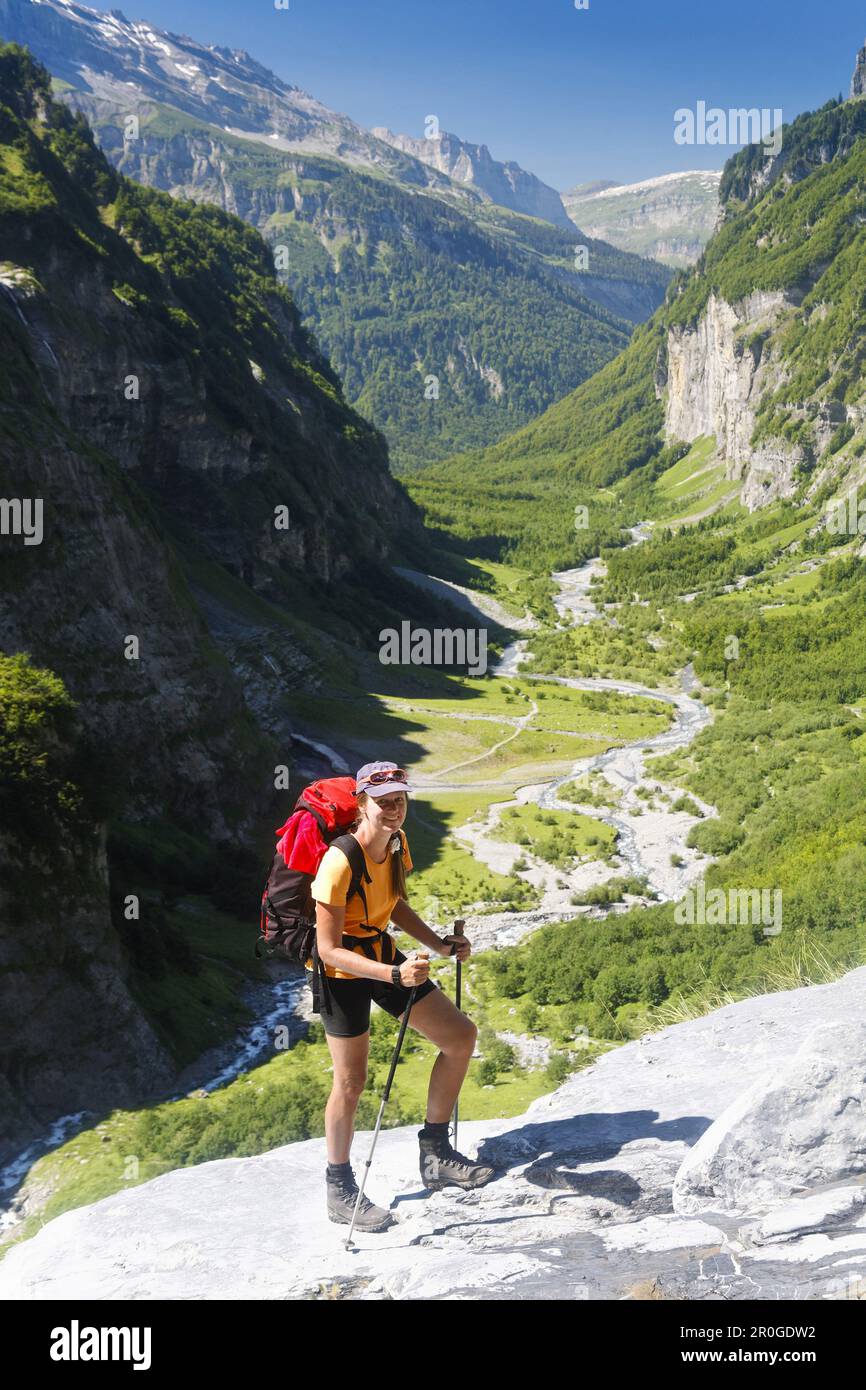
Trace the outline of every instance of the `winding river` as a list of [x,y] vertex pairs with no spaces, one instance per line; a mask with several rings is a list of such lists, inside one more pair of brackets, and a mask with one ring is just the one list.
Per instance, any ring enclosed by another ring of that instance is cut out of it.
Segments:
[[[521,638],[508,645],[493,672],[497,675],[560,684],[579,690],[608,691],[660,701],[673,707],[674,717],[665,731],[576,761],[563,776],[519,788],[512,800],[493,803],[483,823],[455,831],[455,837],[492,868],[508,873],[514,860],[534,857],[489,835],[508,805],[533,803],[545,810],[580,811],[613,827],[617,833],[617,861],[614,869],[597,864],[563,872],[535,860],[531,869],[522,874],[543,891],[541,906],[524,911],[466,913],[467,932],[475,949],[514,944],[545,924],[580,915],[607,916],[611,908],[575,908],[571,901],[573,893],[617,875],[644,878],[658,900],[675,900],[706,870],[706,860],[686,846],[686,839],[697,818],[683,811],[673,811],[670,802],[681,794],[679,789],[668,789],[669,803],[658,803],[649,813],[634,792],[642,784],[660,785],[645,769],[645,758],[687,746],[713,717],[694,693],[697,683],[691,665],[679,673],[679,691],[664,691],[633,682],[603,678],[570,678],[522,673],[520,669],[528,654],[529,639]],[[603,562],[595,557],[577,568],[552,574],[560,590],[553,603],[563,619],[585,624],[600,616],[589,589],[603,570]],[[558,797],[561,786],[588,773],[600,773],[620,800],[617,808],[605,811]],[[479,783],[462,785],[450,778],[447,785],[436,779],[430,784],[441,790],[470,790]],[[715,809],[694,796],[690,797],[705,817],[715,815]],[[633,528],[635,545],[647,537],[645,526]],[[489,603],[475,613],[491,616]]]

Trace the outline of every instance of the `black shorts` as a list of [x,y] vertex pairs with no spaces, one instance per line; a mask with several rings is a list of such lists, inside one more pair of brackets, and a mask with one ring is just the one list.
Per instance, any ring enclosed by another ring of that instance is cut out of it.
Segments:
[[[396,1018],[400,1018],[409,1000],[410,989],[387,982],[362,978],[346,979],[328,977],[328,990],[332,1012],[328,1013],[325,999],[321,1003],[321,1013],[315,1016],[321,1020],[326,1033],[332,1036],[350,1038],[362,1035],[369,1030],[372,1001]],[[428,979],[416,987],[415,1003],[440,986]],[[396,948],[392,964],[401,964],[408,958]]]

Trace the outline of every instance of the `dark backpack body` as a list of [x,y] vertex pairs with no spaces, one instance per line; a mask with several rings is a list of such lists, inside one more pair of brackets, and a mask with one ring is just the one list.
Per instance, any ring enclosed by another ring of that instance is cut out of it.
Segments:
[[[310,891],[314,874],[288,868],[279,848],[275,853],[262,897],[260,935],[256,945],[256,956],[277,957],[303,965],[311,958],[313,962],[313,1012],[321,1012],[322,1000],[331,1012],[326,971],[318,954],[314,901]],[[357,893],[361,896],[366,924],[367,906],[364,883],[370,881],[362,848],[354,836],[346,832],[345,824],[349,811],[354,821],[355,803],[345,801],[342,787],[336,788],[338,794],[328,801],[328,796],[338,783],[346,783],[351,779],[330,779],[313,785],[303,791],[294,810],[310,815],[316,822],[324,850],[333,845],[340,849],[350,863],[352,875],[347,895],[347,902]],[[369,958],[376,959],[371,943],[388,933],[369,927],[370,935],[366,937],[344,934],[341,945],[347,949],[361,949]]]

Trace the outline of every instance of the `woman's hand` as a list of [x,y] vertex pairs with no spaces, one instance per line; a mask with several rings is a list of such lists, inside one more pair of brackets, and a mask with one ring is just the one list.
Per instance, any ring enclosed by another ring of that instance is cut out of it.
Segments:
[[423,953],[417,953],[412,957],[400,964],[400,976],[403,987],[410,988],[425,982],[429,975],[429,957]]
[[452,954],[451,947],[452,943],[457,943],[457,949],[453,953],[457,960],[462,962],[468,959],[471,952],[471,946],[467,938],[462,935],[450,935],[440,939],[447,948],[442,954],[448,956]]

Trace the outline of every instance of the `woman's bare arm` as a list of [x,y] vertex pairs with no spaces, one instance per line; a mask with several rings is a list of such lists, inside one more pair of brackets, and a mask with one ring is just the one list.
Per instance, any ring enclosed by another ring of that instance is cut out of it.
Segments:
[[449,955],[449,948],[443,949],[442,939],[432,931],[414,911],[405,899],[399,898],[391,914],[392,922],[438,955]]

